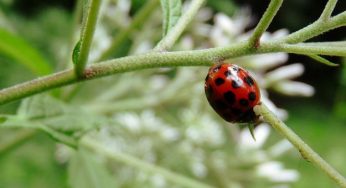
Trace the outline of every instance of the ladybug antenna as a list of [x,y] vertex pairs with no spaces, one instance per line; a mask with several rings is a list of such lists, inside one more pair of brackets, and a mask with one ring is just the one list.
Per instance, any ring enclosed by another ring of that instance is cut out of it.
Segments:
[[254,133],[255,125],[252,123],[251,122],[248,126],[249,130],[251,135],[254,140],[255,142],[256,140]]

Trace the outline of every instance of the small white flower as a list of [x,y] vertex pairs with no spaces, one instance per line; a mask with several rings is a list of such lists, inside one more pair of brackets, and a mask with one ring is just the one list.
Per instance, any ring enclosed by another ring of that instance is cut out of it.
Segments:
[[284,81],[276,83],[273,87],[274,90],[280,93],[291,96],[302,96],[309,97],[313,95],[315,91],[313,87],[307,84],[300,82],[294,81],[290,81],[286,80],[288,81]]
[[246,152],[250,150],[255,150],[261,148],[267,139],[270,133],[270,127],[265,123],[263,123],[259,125],[254,129],[254,133],[256,140],[253,139],[251,135],[249,130],[247,129],[242,130],[240,134],[238,146],[238,150],[242,152]]
[[206,176],[207,174],[207,170],[206,166],[201,162],[195,161],[191,164],[191,169],[193,173],[196,177],[202,178]]
[[265,74],[265,77],[266,85],[270,85],[271,83],[276,82],[283,80],[287,80],[298,77],[298,76],[302,75],[304,71],[304,67],[302,64],[298,63],[294,64],[280,67],[276,69]]
[[166,181],[164,177],[161,176],[163,175],[156,174],[152,176],[151,175],[151,179],[150,177],[152,183],[153,183],[154,186],[160,188],[160,187],[164,188],[162,187],[167,187],[167,185]]
[[286,152],[292,149],[293,147],[293,146],[289,141],[285,140],[281,140],[281,141],[272,146],[268,149],[268,152],[271,157],[276,157],[280,156]]
[[297,181],[299,177],[299,175],[297,171],[295,170],[288,170],[283,168],[282,164],[276,161],[270,161],[272,162],[263,163],[257,166],[256,171],[256,172],[258,175],[259,176],[267,178],[271,181],[274,182],[290,182]]
[[266,54],[263,54],[239,58],[241,61],[243,66],[256,70],[256,72],[264,72],[264,71],[277,66],[284,64],[288,59],[288,55],[285,53],[270,53]]

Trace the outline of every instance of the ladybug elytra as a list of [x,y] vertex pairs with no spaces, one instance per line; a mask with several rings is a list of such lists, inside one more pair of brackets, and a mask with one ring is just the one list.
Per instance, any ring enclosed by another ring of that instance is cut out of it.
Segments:
[[224,63],[220,64],[216,64],[210,67],[208,74],[205,80],[205,91],[207,99],[209,103],[216,112],[225,120],[232,123],[254,123],[259,119],[253,111],[253,107],[260,103],[260,91],[258,86],[256,82],[250,74],[244,69],[234,64]]

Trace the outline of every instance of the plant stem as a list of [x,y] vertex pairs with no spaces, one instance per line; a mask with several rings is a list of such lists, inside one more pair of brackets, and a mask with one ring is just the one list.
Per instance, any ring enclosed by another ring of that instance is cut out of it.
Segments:
[[240,43],[224,48],[217,48],[205,50],[201,50],[178,52],[152,53],[125,57],[107,61],[98,64],[94,64],[84,71],[84,75],[81,79],[77,77],[72,69],[68,69],[54,74],[42,77],[7,88],[0,90],[0,104],[2,104],[54,88],[78,82],[83,80],[87,80],[112,74],[143,69],[165,67],[186,66],[209,65],[213,62],[217,61],[221,58],[243,55],[248,53],[247,46],[245,43]]
[[310,54],[308,55],[314,54],[325,55],[336,56],[340,56],[345,57],[346,55],[346,45],[345,47],[335,46],[320,46],[314,45],[310,46],[307,44],[303,44],[299,43],[301,44],[283,44],[278,47],[280,50],[285,52],[297,54]]
[[111,44],[109,48],[100,55],[99,60],[100,61],[104,60],[111,56],[117,48],[121,47],[120,46],[127,38],[131,33],[145,22],[145,20],[149,18],[149,16],[153,11],[159,4],[159,0],[151,0],[145,4],[143,8],[135,15],[132,21],[129,26],[119,32],[114,39]]
[[203,4],[204,4],[205,0],[193,0],[187,12],[184,13],[179,19],[176,24],[167,34],[157,45],[154,49],[154,51],[164,51],[172,47],[176,41],[177,40],[188,25],[193,19]]
[[85,23],[82,30],[80,42],[81,42],[80,52],[78,57],[78,61],[75,64],[75,71],[77,75],[78,76],[82,76],[87,63],[90,49],[93,37],[96,27],[97,19],[101,3],[102,0],[90,0],[88,7],[87,17],[86,18]]
[[290,44],[302,42],[322,34],[327,31],[346,25],[346,11],[343,12],[331,18],[327,21],[324,21],[318,20],[307,26],[283,38],[283,42],[290,43]]
[[113,160],[121,162],[129,166],[131,166],[147,172],[149,173],[153,173],[158,174],[164,177],[168,180],[182,187],[201,188],[212,188],[212,186],[208,185],[187,177],[181,175],[160,167],[141,160],[134,157],[130,155],[109,149],[102,144],[98,144],[97,141],[92,140],[87,138],[83,139],[82,139],[80,144],[85,147],[89,149],[97,152]]
[[54,88],[78,82],[97,78],[113,74],[145,69],[166,67],[187,66],[207,66],[215,62],[225,59],[237,57],[244,55],[264,53],[275,52],[285,52],[301,54],[318,54],[327,55],[346,56],[346,50],[339,47],[326,47],[322,48],[315,45],[310,46],[298,44],[294,45],[281,45],[277,42],[268,42],[264,43],[254,52],[247,42],[240,42],[229,46],[200,50],[169,52],[156,52],[120,58],[102,62],[98,64],[93,64],[85,70],[82,77],[77,77],[72,69],[68,69],[57,73],[42,77],[26,82],[7,88],[0,90],[0,105],[14,100],[19,99]]
[[344,188],[346,188],[346,179],[341,175],[329,164],[324,160],[312,149],[297,135],[289,128],[279,119],[263,104],[254,107],[254,110],[257,115],[259,115],[263,116],[264,120],[285,137],[289,141],[295,146],[305,159],[309,161],[314,165],[319,168],[332,179],[340,186]]
[[326,5],[319,19],[323,21],[328,21],[326,20],[330,19],[332,13],[336,5],[338,0],[329,0]]
[[252,35],[249,40],[250,45],[257,48],[260,44],[260,38],[262,35],[267,29],[272,21],[274,17],[277,13],[283,2],[283,0],[271,0],[271,1],[268,7],[257,25]]

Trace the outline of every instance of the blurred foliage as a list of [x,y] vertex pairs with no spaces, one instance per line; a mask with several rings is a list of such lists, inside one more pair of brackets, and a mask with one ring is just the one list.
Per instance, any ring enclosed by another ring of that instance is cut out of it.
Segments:
[[[0,187],[84,187],[96,185],[103,187],[116,184],[120,187],[178,187],[164,181],[162,177],[144,173],[137,169],[117,162],[108,160],[82,148],[76,151],[56,143],[51,137],[68,136],[79,138],[86,135],[95,137],[105,145],[113,147],[114,151],[125,152],[139,158],[148,163],[158,165],[193,178],[221,187],[227,184],[240,187],[259,187],[280,186],[281,182],[272,182],[267,178],[256,175],[257,164],[265,161],[258,161],[258,156],[267,156],[266,160],[279,160],[284,162],[285,166],[300,171],[302,175],[300,180],[292,184],[292,187],[332,187],[334,183],[301,158],[297,152],[285,152],[284,156],[270,158],[268,148],[276,144],[281,137],[277,135],[271,135],[265,144],[254,149],[253,153],[243,153],[239,139],[241,130],[224,123],[212,113],[203,96],[203,83],[205,68],[185,68],[183,69],[162,69],[141,71],[117,75],[63,88],[55,98],[46,94],[26,99],[22,103],[14,102],[0,107],[1,114],[10,115],[1,119],[7,126],[24,127],[34,126],[39,129],[33,136],[0,155]],[[74,1],[5,0],[0,2],[0,29],[17,42],[7,43],[12,49],[18,46],[19,51],[31,52],[37,55],[19,53],[12,55],[0,48],[0,89],[34,78],[38,74],[44,74],[50,71],[47,67],[57,70],[64,69],[71,59],[70,48],[74,43],[75,28],[73,22]],[[287,106],[291,115],[287,123],[327,160],[339,169],[342,174],[346,174],[346,165],[343,158],[346,154],[344,137],[346,110],[346,69],[343,65],[342,79],[335,81],[333,87],[337,87],[334,114],[325,107],[324,101],[307,103],[305,98],[282,98],[282,94],[277,96],[280,105]],[[184,36],[175,48],[182,49],[210,46],[214,41],[200,42],[207,40],[208,33],[193,29],[217,22],[207,15],[220,11],[232,16],[238,11],[238,5],[228,0],[217,1],[209,0],[207,6],[212,7],[211,11],[205,11],[198,22],[191,25],[188,32],[197,40],[192,46],[186,45],[189,38]],[[155,11],[145,27],[129,35],[128,39],[112,55],[118,57],[139,51],[141,44],[148,44],[145,48],[150,48],[151,42],[157,41],[161,26]],[[98,32],[102,32],[95,45],[108,40],[104,35],[116,36],[116,32],[127,26],[123,23],[129,20],[143,5],[145,1],[133,0],[130,9],[126,10],[126,1],[119,0],[125,8],[120,20],[114,21],[118,16],[106,15]],[[19,128],[0,128],[0,145],[17,136]],[[300,20],[301,16],[289,14],[292,9],[285,9],[286,20],[290,22]],[[40,131],[41,123],[56,132],[49,132],[50,137]],[[320,70],[311,68],[306,71],[311,75]],[[326,79],[324,85],[319,86],[320,82],[313,83],[321,88],[331,82]],[[259,9],[265,7],[266,3],[257,1]],[[0,36],[1,47],[5,38]],[[102,51],[101,47],[94,51]],[[33,68],[32,62],[37,62]]]

